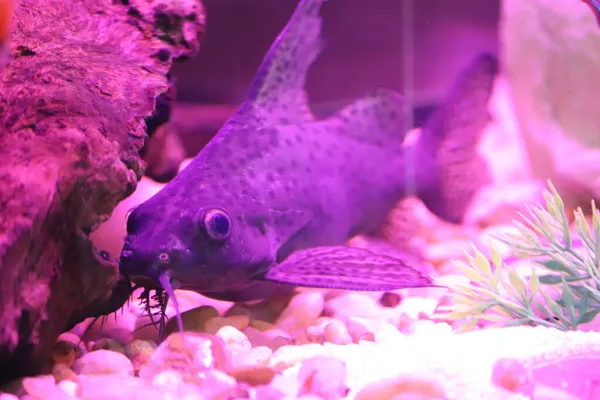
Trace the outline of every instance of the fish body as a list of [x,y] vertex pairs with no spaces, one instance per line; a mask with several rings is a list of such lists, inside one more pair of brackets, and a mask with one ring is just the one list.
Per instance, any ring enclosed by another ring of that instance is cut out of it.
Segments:
[[477,140],[488,119],[487,105],[497,68],[496,59],[487,55],[478,59],[458,81],[446,102],[423,129],[416,145],[405,145],[401,95],[389,89],[376,89],[325,120],[316,120],[310,111],[304,87],[307,70],[320,52],[320,22],[319,9],[324,0],[301,0],[294,14],[265,57],[252,86],[247,100],[188,166],[154,196],[131,211],[127,223],[127,235],[121,258],[121,272],[137,283],[153,283],[197,292],[220,300],[243,301],[265,298],[298,286],[324,287],[357,290],[388,290],[406,287],[433,286],[431,280],[399,259],[343,245],[353,235],[374,233],[385,223],[387,215],[397,202],[411,194],[406,170],[407,162],[416,162],[416,194],[434,213],[451,222],[460,223],[472,197],[485,180],[483,165],[476,152]]

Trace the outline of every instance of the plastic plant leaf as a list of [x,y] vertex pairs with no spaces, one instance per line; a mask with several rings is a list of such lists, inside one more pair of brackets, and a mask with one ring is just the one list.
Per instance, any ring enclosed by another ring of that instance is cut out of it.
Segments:
[[525,284],[521,277],[514,271],[510,270],[507,270],[510,282],[520,296],[524,303],[526,303],[527,296],[527,292]]
[[584,288],[594,297],[598,299],[600,299],[600,291],[599,291],[595,288],[592,287],[588,284],[585,283],[581,286]]
[[463,324],[455,330],[455,332],[460,333],[461,333],[472,331],[475,327],[476,328],[479,322],[479,318],[472,318]]
[[492,244],[490,246],[492,262],[496,268],[497,269],[501,269],[502,267],[503,261],[501,256],[497,248]]
[[580,294],[580,299],[578,307],[579,315],[578,324],[582,316],[586,314],[588,310],[589,300],[589,298],[587,292]]
[[502,322],[507,320],[507,316],[503,315],[496,314],[492,314],[488,313],[489,314],[483,314],[480,318],[487,321],[494,322]]
[[537,261],[535,262],[543,266],[547,269],[552,271],[569,273],[567,274],[572,275],[572,270],[571,270],[564,266],[564,264],[559,262],[555,260],[545,260],[541,261]]
[[591,232],[590,227],[586,219],[582,209],[579,207],[574,214],[575,218],[575,222],[577,230],[582,239],[587,243],[591,237]]
[[483,278],[479,272],[473,268],[464,263],[455,263],[456,266],[470,281],[475,282],[480,284],[483,282]]
[[600,217],[594,201],[592,201],[592,224],[596,239],[598,239],[598,234],[597,234],[600,230]]
[[515,319],[510,321],[503,326],[506,327],[511,327],[518,326],[527,325],[531,323],[531,319],[527,317],[523,317],[525,318]]
[[496,290],[497,292],[497,285],[500,281],[502,277],[502,273],[503,269],[501,268],[497,268],[494,274],[495,283],[494,287]]
[[563,277],[562,284],[562,300],[569,314],[571,325],[575,330],[577,327],[577,319],[575,313],[575,309],[573,293]]
[[579,324],[583,324],[588,323],[595,319],[600,312],[600,307],[598,307],[579,316],[578,323]]
[[501,283],[502,286],[506,291],[509,294],[514,298],[517,299],[519,299],[519,294],[514,286],[513,286],[508,282],[504,280],[502,280]]
[[552,299],[547,293],[543,292],[542,293],[550,311],[553,315],[553,317],[558,318],[561,323],[562,327],[570,327],[571,325],[569,321],[566,318],[560,307],[557,302]]
[[537,275],[536,270],[534,265],[532,265],[531,271],[531,275],[529,279],[529,284],[530,294],[529,303],[531,303],[532,302],[534,297],[538,290],[540,281]]
[[[471,254],[466,254],[466,263],[459,265],[466,278],[470,280],[469,284],[453,285],[452,291],[460,292],[451,296],[455,304],[449,308],[455,316],[466,320],[465,327],[474,326],[483,319],[493,325],[510,326],[529,324],[540,325],[563,330],[577,329],[578,325],[591,321],[600,314],[600,214],[593,201],[591,219],[579,207],[573,214],[575,227],[572,231],[562,200],[552,183],[548,181],[548,190],[543,191],[543,201],[526,206],[526,212],[519,213],[520,221],[514,221],[517,233],[498,233],[493,238],[508,246],[513,256],[519,258],[532,258],[531,275],[526,279],[504,264],[501,254],[490,240],[491,258],[487,258],[474,245]],[[576,241],[584,244],[582,249],[572,247]],[[544,290],[544,285],[553,286],[553,291]],[[540,310],[534,313],[533,308]]]
[[552,183],[548,178],[547,183],[548,187],[553,197],[554,201],[558,208],[563,209],[564,209],[564,204],[561,198],[556,189]]
[[471,245],[475,254],[475,261],[477,266],[482,272],[486,277],[492,277],[491,266],[489,262],[485,256],[472,244]]
[[543,284],[552,285],[561,283],[563,278],[568,282],[576,282],[588,279],[585,277],[571,277],[573,276],[566,277],[558,275],[541,275],[543,276],[539,276],[539,281]]

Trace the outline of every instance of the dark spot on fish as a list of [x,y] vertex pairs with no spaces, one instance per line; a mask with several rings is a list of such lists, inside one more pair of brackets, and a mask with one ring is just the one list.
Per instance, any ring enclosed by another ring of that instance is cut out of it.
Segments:
[[277,197],[275,192],[273,191],[275,190],[268,190],[268,197],[273,200],[274,199]]
[[290,166],[295,169],[296,168],[298,167],[298,163],[295,159],[291,159],[293,160],[290,160]]
[[225,148],[221,154],[222,158],[228,158],[232,156],[233,155],[233,151],[229,148]]
[[275,180],[275,176],[272,171],[268,171],[266,174],[265,179],[270,183],[274,182]]
[[253,169],[247,169],[246,172],[247,177],[251,180],[254,180],[256,177],[256,175]]
[[[286,145],[291,147],[293,144],[291,139],[287,138],[286,139],[285,137],[284,142]],[[0,113],[1,115],[1,110]]]
[[130,7],[128,10],[127,14],[132,17],[137,18],[142,18],[142,14],[141,13],[138,9],[134,7]]
[[195,13],[191,13],[185,16],[185,18],[186,20],[191,21],[195,21],[197,18],[197,14]]
[[291,121],[287,118],[284,117],[280,118],[280,123],[285,124],[289,124],[290,122]]
[[304,140],[304,138],[301,134],[297,133],[295,135],[295,139],[298,144],[302,144]]

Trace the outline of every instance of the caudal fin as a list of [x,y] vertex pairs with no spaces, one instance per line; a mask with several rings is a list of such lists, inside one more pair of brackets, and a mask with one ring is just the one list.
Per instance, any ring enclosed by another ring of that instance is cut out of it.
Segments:
[[479,189],[489,181],[485,162],[478,156],[477,149],[480,138],[489,119],[488,104],[493,88],[494,81],[498,71],[498,61],[493,55],[483,54],[476,59],[458,78],[444,103],[434,112],[421,131],[419,142],[416,147],[417,193],[428,209],[439,217],[452,223],[461,223],[472,199]]

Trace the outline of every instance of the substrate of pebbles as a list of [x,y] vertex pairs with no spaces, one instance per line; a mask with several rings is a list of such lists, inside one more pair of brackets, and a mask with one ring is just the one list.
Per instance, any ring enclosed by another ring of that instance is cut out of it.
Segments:
[[[139,332],[147,337],[151,331],[138,330],[126,342],[110,337],[110,329],[104,329],[102,338],[81,342],[73,332],[63,334],[55,346],[53,357],[55,362],[51,375],[23,379],[16,394],[25,399],[251,399],[527,399],[576,399],[595,390],[593,374],[600,364],[600,335],[594,332],[566,332],[540,327],[525,327],[485,329],[459,334],[453,332],[450,324],[428,321],[422,312],[419,318],[383,316],[378,320],[349,316],[336,312],[335,300],[357,305],[360,294],[337,293],[309,290],[296,294],[275,320],[269,318],[271,310],[278,307],[266,302],[250,307],[234,306],[223,314],[210,305],[190,309],[184,313],[186,333],[173,332],[158,347],[154,340],[135,338]],[[392,307],[380,306],[372,297],[365,295],[360,299],[365,307],[396,309],[402,302]],[[15,399],[13,395],[4,394],[1,400]],[[380,297],[389,298],[399,294],[390,293]],[[174,331],[174,324],[170,323],[168,329]]]

